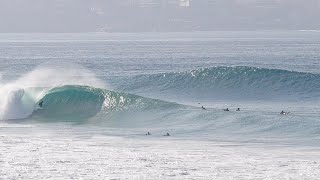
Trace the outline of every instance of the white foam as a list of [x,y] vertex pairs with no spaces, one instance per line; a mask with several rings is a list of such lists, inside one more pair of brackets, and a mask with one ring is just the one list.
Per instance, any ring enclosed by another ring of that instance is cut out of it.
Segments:
[[94,74],[78,65],[65,64],[60,66],[55,65],[45,64],[22,76],[18,79],[14,81],[4,84],[0,84],[0,120],[15,119],[20,119],[25,118],[31,115],[34,110],[36,104],[51,88],[59,86],[68,85],[86,85],[100,88],[105,87],[105,84],[98,79]]
[[59,125],[55,124],[48,127],[30,127],[31,131],[24,127],[22,132],[20,127],[14,128],[7,128],[0,132],[0,150],[2,155],[1,159],[0,172],[1,179],[216,179],[220,180],[229,179],[319,179],[320,173],[320,148],[313,147],[280,146],[276,145],[204,141],[196,141],[184,139],[180,140],[173,137],[158,137],[127,138],[107,136],[102,135],[108,130],[91,127],[76,127],[63,124]]

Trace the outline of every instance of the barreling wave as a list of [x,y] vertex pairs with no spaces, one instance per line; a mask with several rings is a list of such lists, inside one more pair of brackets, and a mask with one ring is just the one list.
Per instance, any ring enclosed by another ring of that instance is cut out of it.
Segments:
[[[147,98],[141,96],[84,85],[63,85],[61,86],[16,88],[12,86],[2,87],[0,103],[0,120],[17,119],[35,120],[39,122],[56,122],[61,121],[99,124],[105,127],[126,128],[134,129],[138,128],[149,129],[153,132],[163,132],[163,130],[174,132],[176,136],[182,135],[218,137],[219,136],[230,135],[255,138],[259,134],[263,137],[272,136],[277,137],[290,136],[295,137],[318,138],[320,130],[319,115],[312,112],[306,107],[295,112],[291,111],[288,116],[280,116],[278,111],[261,109],[257,111],[247,108],[240,112],[233,111],[225,112],[219,109],[209,108],[205,111],[200,108],[155,99]],[[215,67],[183,72],[167,73],[137,76],[125,81],[119,81],[119,87],[126,91],[140,93],[150,92],[150,97],[156,97],[157,93],[167,96],[194,97],[203,97],[211,99],[243,98],[250,99],[286,98],[305,99],[320,99],[320,75],[314,74],[281,70],[246,67]]]
[[82,119],[91,117],[98,113],[100,110],[104,101],[104,97],[103,90],[97,88],[82,86],[63,86],[61,87],[56,87],[47,92],[47,94],[38,102],[42,102],[41,107],[37,107],[39,103],[35,104],[36,109],[33,116],[40,116],[45,118],[66,119]]
[[120,90],[133,93],[153,95],[156,93],[161,94],[167,94],[186,98],[191,97],[197,99],[202,99],[215,100],[219,99],[224,100],[228,99],[231,100],[313,100],[319,100],[320,96],[320,75],[308,73],[283,70],[251,67],[213,67],[181,72],[166,73],[147,75],[142,75],[126,79],[122,82],[116,85]]
[[[66,85],[48,90],[40,100],[32,106],[35,107],[30,118],[37,119],[42,122],[72,121],[78,123],[90,123],[102,125],[107,127],[124,128],[146,128],[151,129],[156,132],[166,129],[177,134],[189,135],[193,136],[196,135],[212,136],[213,133],[217,136],[227,134],[236,136],[240,134],[244,137],[256,136],[258,134],[264,136],[285,136],[314,137],[318,135],[320,131],[320,123],[317,117],[295,114],[286,117],[277,114],[279,112],[271,113],[248,111],[243,113],[232,110],[234,112],[225,112],[221,110],[209,108],[205,111],[198,107],[187,106],[160,100],[147,98],[140,96],[87,86],[73,85]],[[38,106],[39,102],[43,102],[41,107]]]
[[[8,101],[6,104],[6,111],[3,110],[2,119],[22,119],[30,117],[44,119],[67,120],[75,120],[77,121],[87,119],[95,116],[99,113],[105,115],[113,112],[136,111],[144,111],[154,109],[169,108],[177,105],[178,104],[152,99],[144,98],[140,96],[112,91],[88,86],[72,85],[65,85],[65,86],[50,88],[32,88],[13,90],[8,94]],[[45,91],[39,99],[39,100],[31,98],[30,94],[35,91]]]
[[[320,131],[320,123],[317,116],[310,116],[292,115],[287,117],[278,115],[274,113],[248,111],[243,113],[239,112],[223,112],[225,111],[210,108],[205,111],[198,107],[187,106],[159,100],[146,98],[140,96],[87,86],[73,85],[68,85],[52,88],[31,88],[14,90],[9,93],[9,100],[6,107],[10,115],[6,114],[11,119],[18,119],[35,120],[38,122],[59,122],[94,123],[107,127],[124,128],[137,128],[150,129],[154,132],[163,132],[164,129],[170,132],[175,132],[176,136],[182,135],[218,137],[228,134],[236,137],[240,134],[244,137],[254,137],[258,134],[268,136],[295,136],[310,138],[317,137]],[[32,98],[33,92],[43,92],[38,100]],[[41,108],[38,104],[42,102]]]

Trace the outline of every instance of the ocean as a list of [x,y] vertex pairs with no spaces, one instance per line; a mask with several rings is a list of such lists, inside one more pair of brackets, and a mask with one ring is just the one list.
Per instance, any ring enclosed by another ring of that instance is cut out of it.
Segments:
[[[319,179],[320,172],[320,31],[231,31],[224,32],[146,33],[20,34],[0,34],[0,179]],[[285,111],[286,115],[281,115],[280,111]]]

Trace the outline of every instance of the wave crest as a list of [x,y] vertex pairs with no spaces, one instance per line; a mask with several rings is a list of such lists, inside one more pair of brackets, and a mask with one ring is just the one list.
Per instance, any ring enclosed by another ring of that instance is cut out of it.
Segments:
[[[95,116],[96,114],[101,113],[102,115],[111,114],[114,112],[122,112],[129,111],[144,112],[153,109],[160,109],[162,108],[167,109],[177,105],[177,104],[143,97],[130,94],[122,93],[88,86],[72,85],[65,85],[65,86],[50,88],[32,88],[13,90],[9,93],[7,102],[6,109],[3,113],[2,119],[23,119],[32,116],[32,118],[63,120],[84,120]],[[45,91],[38,101],[30,97],[33,91]],[[42,102],[40,107],[40,102]]]
[[240,100],[244,99],[249,100],[316,100],[320,99],[320,75],[316,74],[282,70],[251,67],[213,67],[211,68],[204,68],[196,70],[181,72],[155,74],[151,75],[142,75],[126,79],[118,85],[119,89],[127,92],[151,95],[169,94],[176,97],[187,97],[197,99],[220,100]]

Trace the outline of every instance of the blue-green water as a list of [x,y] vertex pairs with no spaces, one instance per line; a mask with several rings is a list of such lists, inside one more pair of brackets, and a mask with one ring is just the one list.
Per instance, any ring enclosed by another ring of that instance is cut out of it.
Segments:
[[[0,34],[0,117],[4,123],[41,123],[45,124],[70,122],[82,126],[99,126],[114,129],[114,134],[118,135],[119,129],[135,133],[140,130],[151,130],[155,132],[170,131],[178,137],[198,137],[212,139],[236,139],[258,141],[264,141],[317,142],[320,134],[319,106],[320,94],[320,32],[291,31],[289,32],[214,32],[123,34]],[[287,115],[279,115],[282,110],[291,112]],[[43,100],[42,108],[37,104]],[[224,108],[229,108],[230,112],[223,111]],[[202,110],[200,106],[205,106],[207,110]],[[241,112],[234,111],[239,107]]]

